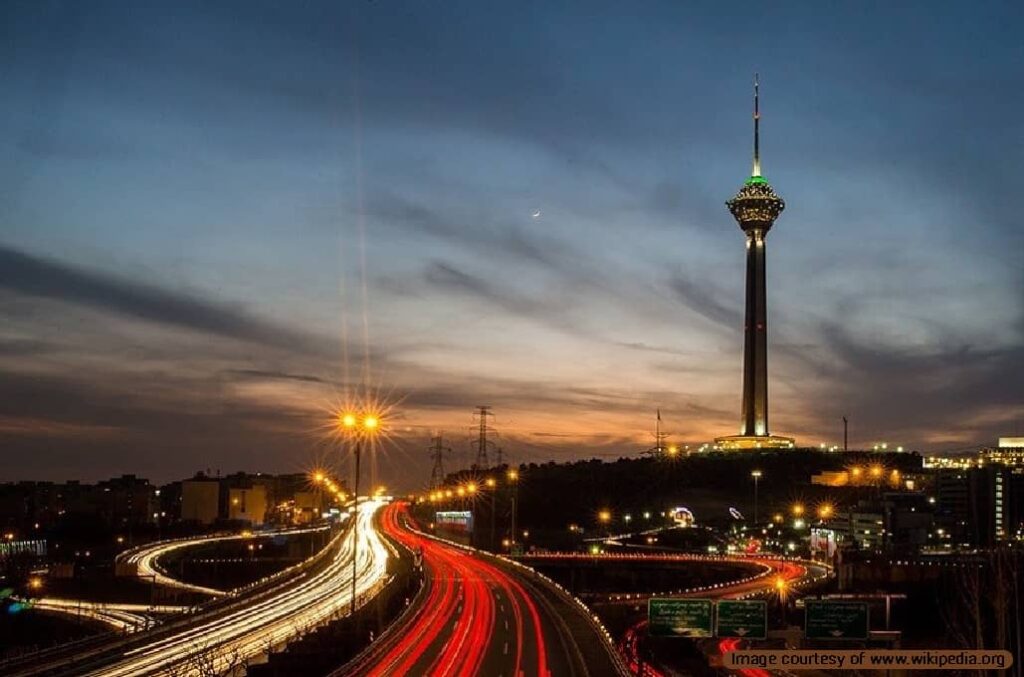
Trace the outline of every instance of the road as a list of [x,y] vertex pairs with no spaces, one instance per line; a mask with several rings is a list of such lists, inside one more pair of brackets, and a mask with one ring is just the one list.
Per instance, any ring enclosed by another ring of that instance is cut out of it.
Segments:
[[[319,531],[327,527],[303,527],[242,534],[215,534],[155,542],[124,551],[117,556],[116,562],[133,564],[136,568],[136,576],[154,584],[189,592],[200,593],[215,597],[226,596],[230,591],[195,585],[174,578],[166,573],[159,564],[159,559],[177,550],[216,542],[257,539]],[[122,632],[134,632],[151,626],[166,616],[188,611],[188,607],[167,605],[156,605],[57,598],[42,598],[31,601],[32,607],[41,611],[96,620]]]
[[[712,599],[744,599],[775,594],[780,580],[788,591],[826,577],[829,571],[822,565],[806,561],[761,556],[745,557],[738,561],[756,563],[763,568],[762,573],[735,582],[695,589],[670,597],[684,597]],[[625,657],[632,673],[644,677],[663,677],[665,673],[639,659],[643,653],[642,646],[646,633],[647,619],[636,623],[626,631],[619,645],[620,650]],[[716,648],[719,655],[742,647],[742,639],[724,638],[717,641]],[[768,677],[768,673],[761,670],[742,670],[738,672],[745,677]],[[635,596],[635,603],[640,596]]]
[[[180,619],[151,631],[135,634],[121,646],[104,648],[88,655],[79,655],[70,665],[66,660],[57,665],[37,664],[11,674],[26,675],[83,675],[119,677],[159,674],[177,675],[224,674],[274,647],[280,646],[299,633],[331,618],[347,614],[351,600],[352,568],[355,543],[353,529],[338,538],[324,565],[290,577],[276,584],[248,595],[241,594],[211,611]],[[387,580],[386,565],[389,553],[373,524],[375,513],[384,505],[384,501],[367,499],[361,504],[357,518],[359,525],[358,555],[356,559],[356,595],[362,602],[370,598]]]
[[384,533],[422,556],[425,581],[418,605],[360,658],[334,674],[379,677],[387,675],[480,675],[517,677],[521,675],[608,675],[625,674],[611,641],[581,605],[530,569],[429,537],[416,531],[405,505],[396,503],[385,510],[382,521]]
[[153,615],[172,615],[186,611],[188,607],[162,605],[154,606],[145,604],[88,602],[81,600],[54,598],[43,598],[31,601],[32,609],[69,616],[89,618],[104,623],[117,630],[125,632],[134,632],[153,625],[156,620]]
[[238,540],[247,540],[297,534],[321,530],[325,527],[291,528],[260,532],[239,534],[218,534],[162,541],[151,543],[119,553],[116,561],[135,565],[138,577],[167,587],[214,596],[224,595],[226,591],[219,589],[191,584],[169,576],[159,565],[159,559],[177,550],[211,543]]

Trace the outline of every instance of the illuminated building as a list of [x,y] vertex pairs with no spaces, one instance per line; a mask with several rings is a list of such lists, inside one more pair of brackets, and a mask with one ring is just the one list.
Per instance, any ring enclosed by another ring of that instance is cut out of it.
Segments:
[[255,526],[264,524],[268,500],[266,486],[258,483],[250,487],[229,489],[228,519],[234,521],[245,521]]
[[742,415],[739,435],[716,438],[716,443],[724,449],[789,448],[794,447],[794,439],[769,434],[768,407],[767,358],[766,238],[774,222],[785,208],[785,202],[776,193],[761,173],[759,150],[759,108],[758,83],[755,75],[754,102],[754,148],[752,173],[736,195],[725,204],[745,234],[747,254],[746,277],[746,306],[744,324],[744,357]]
[[936,485],[937,509],[937,523],[949,534],[951,545],[961,547],[991,547],[1012,537],[1019,525],[1020,517],[1014,514],[1011,494],[1014,477],[1012,469],[998,464],[993,464],[964,470],[939,470]]
[[980,460],[984,463],[995,463],[1012,467],[1024,467],[1024,437],[1001,437],[998,441],[998,446],[984,449],[979,454]]

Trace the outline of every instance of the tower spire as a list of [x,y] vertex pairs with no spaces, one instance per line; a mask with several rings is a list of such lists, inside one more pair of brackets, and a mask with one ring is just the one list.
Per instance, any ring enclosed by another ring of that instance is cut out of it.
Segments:
[[757,177],[761,177],[761,170],[759,152],[759,83],[758,74],[755,72],[754,85],[754,110],[753,114],[754,128],[754,141],[753,164],[752,176]]

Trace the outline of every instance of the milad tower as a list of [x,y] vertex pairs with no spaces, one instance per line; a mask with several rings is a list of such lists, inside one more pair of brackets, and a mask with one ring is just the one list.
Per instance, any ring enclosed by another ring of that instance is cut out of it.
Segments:
[[767,327],[766,262],[765,240],[776,219],[785,208],[785,202],[773,189],[761,173],[759,146],[759,80],[755,74],[754,89],[754,132],[752,173],[736,195],[725,203],[746,236],[746,306],[744,320],[743,392],[740,434],[716,438],[716,445],[725,449],[792,448],[795,441],[791,438],[770,435],[768,420]]

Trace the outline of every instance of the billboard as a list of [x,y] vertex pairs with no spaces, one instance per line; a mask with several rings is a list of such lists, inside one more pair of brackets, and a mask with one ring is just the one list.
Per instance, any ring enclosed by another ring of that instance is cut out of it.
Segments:
[[435,513],[435,524],[437,529],[453,534],[470,535],[473,530],[473,517],[471,511],[439,511]]
[[810,547],[812,556],[816,553],[822,553],[826,558],[831,559],[834,557],[837,545],[836,533],[833,529],[817,528],[812,528],[810,536]]

